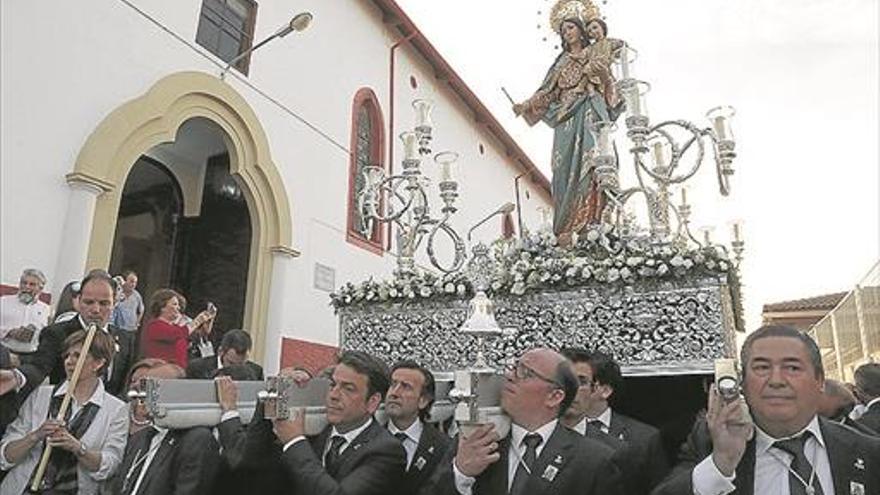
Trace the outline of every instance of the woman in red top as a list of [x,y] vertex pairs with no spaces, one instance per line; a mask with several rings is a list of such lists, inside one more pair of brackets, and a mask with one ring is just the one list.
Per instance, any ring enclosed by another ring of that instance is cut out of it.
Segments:
[[176,291],[169,289],[159,289],[152,295],[150,305],[150,314],[151,320],[144,329],[142,339],[143,358],[158,358],[185,368],[187,364],[188,337],[194,330],[204,325],[210,329],[211,317],[207,312],[200,313],[189,325],[178,324],[181,317],[180,304],[182,297]]

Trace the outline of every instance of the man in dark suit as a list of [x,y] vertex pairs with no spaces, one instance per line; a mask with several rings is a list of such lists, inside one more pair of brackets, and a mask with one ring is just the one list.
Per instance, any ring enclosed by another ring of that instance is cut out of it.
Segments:
[[[726,400],[712,387],[705,421],[698,422],[685,444],[680,463],[655,491],[654,495],[673,495],[694,494],[709,495],[734,494],[738,495],[789,494],[843,495],[880,493],[880,440],[819,417],[817,411],[824,384],[824,373],[819,348],[809,336],[793,328],[781,326],[765,326],[750,334],[741,350],[744,401],[740,399]],[[745,413],[747,404],[754,422]]]
[[854,394],[849,388],[839,381],[831,379],[826,379],[824,383],[824,390],[817,411],[818,415],[827,419],[847,426],[867,435],[876,435],[877,433],[857,420],[853,420],[849,415],[853,410],[857,400]]
[[[111,492],[120,495],[207,495],[213,493],[211,489],[220,463],[219,445],[208,428],[202,427],[174,430],[149,425],[133,433],[130,437]],[[160,364],[151,368],[145,368],[139,376],[163,379],[178,379],[184,377],[183,370],[174,364]],[[136,381],[132,388],[138,387]]]
[[855,391],[861,401],[865,404],[866,408],[857,421],[861,425],[873,431],[876,435],[880,436],[880,364],[876,363],[868,363],[859,367],[854,373]]
[[611,459],[613,452],[600,442],[580,435],[559,423],[558,419],[568,408],[576,393],[577,382],[570,363],[561,355],[548,349],[536,349],[525,353],[507,373],[500,404],[512,421],[511,430],[502,440],[491,424],[481,426],[458,438],[424,491],[431,494],[491,495],[500,494],[525,495],[616,495],[622,492],[619,472]]
[[669,470],[660,431],[656,428],[614,411],[609,405],[614,393],[621,389],[623,380],[619,366],[607,354],[583,349],[563,349],[562,354],[572,361],[579,384],[578,394],[563,419],[563,423],[582,434],[601,433],[618,440],[617,444],[625,450],[615,456],[633,495],[647,494],[665,477]]
[[387,367],[377,359],[360,351],[344,351],[334,367],[329,390],[325,402],[328,425],[317,437],[307,439],[305,435],[305,411],[300,409],[293,420],[274,420],[274,431],[283,445],[281,459],[285,473],[291,482],[290,492],[313,495],[334,494],[359,495],[397,493],[404,478],[406,455],[402,444],[374,419],[373,415],[380,405],[388,388],[389,382]]
[[82,280],[78,306],[78,316],[66,321],[47,326],[41,332],[38,349],[33,353],[21,356],[21,364],[18,368],[21,386],[36,387],[48,376],[51,384],[61,383],[66,379],[62,355],[63,340],[76,331],[85,329],[92,323],[98,324],[99,329],[112,336],[116,346],[116,352],[104,378],[104,385],[107,392],[117,396],[123,393],[127,385],[125,381],[128,371],[134,360],[134,334],[120,329],[109,324],[115,301],[115,286],[111,276],[104,270],[93,270]]
[[391,382],[385,402],[385,412],[389,419],[388,428],[389,432],[400,440],[406,451],[407,457],[406,479],[403,487],[398,491],[401,495],[415,494],[435,470],[450,444],[450,439],[427,421],[435,395],[435,379],[431,372],[414,361],[406,360],[397,363],[392,367]]
[[209,379],[214,377],[217,370],[221,368],[236,365],[244,365],[250,368],[256,380],[263,380],[263,370],[261,366],[247,359],[252,346],[252,339],[245,330],[234,329],[228,331],[224,334],[216,356],[211,356],[190,360],[186,370],[187,378],[200,379]]

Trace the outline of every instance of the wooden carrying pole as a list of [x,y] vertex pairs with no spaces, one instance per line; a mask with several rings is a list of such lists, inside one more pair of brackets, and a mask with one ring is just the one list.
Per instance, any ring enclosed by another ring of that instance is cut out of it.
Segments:
[[[71,401],[87,356],[89,352],[97,327],[96,323],[91,323],[88,328],[85,339],[81,347],[80,354],[72,375],[69,379],[67,389],[61,405],[55,419],[63,422]],[[30,488],[30,492],[37,492],[42,482],[53,448],[49,443],[47,439],[36,473]]]

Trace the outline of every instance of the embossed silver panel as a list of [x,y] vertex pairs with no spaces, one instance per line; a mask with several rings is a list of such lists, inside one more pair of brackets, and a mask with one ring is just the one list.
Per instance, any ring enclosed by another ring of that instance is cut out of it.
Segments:
[[[734,320],[729,289],[721,280],[712,278],[688,282],[641,283],[637,287],[612,284],[597,284],[562,290],[494,298],[496,305],[496,319],[502,327],[515,327],[520,331],[514,336],[503,337],[489,344],[487,358],[492,365],[499,366],[506,360],[536,346],[560,347],[579,346],[602,350],[613,355],[627,375],[658,375],[711,373],[714,359],[734,354]],[[364,305],[340,308],[340,343],[345,348],[362,350],[381,357],[390,363],[403,358],[414,359],[435,370],[442,371],[466,368],[475,359],[474,338],[458,334],[458,329],[465,319],[467,300],[454,300]]]

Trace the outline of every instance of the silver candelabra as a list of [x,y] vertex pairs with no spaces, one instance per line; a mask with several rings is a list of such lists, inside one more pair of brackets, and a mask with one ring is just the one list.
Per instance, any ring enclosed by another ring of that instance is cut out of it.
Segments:
[[[458,184],[452,171],[459,154],[451,151],[438,152],[433,159],[440,169],[439,194],[442,203],[439,216],[433,218],[428,194],[431,179],[422,174],[422,157],[432,154],[433,124],[431,120],[433,105],[429,100],[417,100],[412,104],[416,112],[417,122],[414,130],[403,132],[400,137],[404,150],[401,174],[386,176],[385,170],[379,166],[368,166],[363,170],[364,186],[358,196],[358,207],[364,219],[361,229],[365,236],[372,232],[375,222],[389,223],[397,226],[397,243],[398,267],[395,274],[399,276],[407,276],[415,273],[415,254],[424,241],[430,262],[437,269],[445,273],[458,271],[463,265],[466,257],[465,245],[460,236],[448,222],[457,211]],[[441,233],[448,237],[454,245],[454,257],[451,263],[443,264],[437,259],[435,251],[435,238]]]
[[[651,85],[632,76],[632,63],[637,52],[624,43],[616,60],[620,78],[616,86],[626,105],[626,135],[631,144],[630,149],[639,186],[621,190],[618,174],[619,160],[611,135],[617,128],[613,122],[600,122],[592,129],[596,140],[595,174],[598,185],[613,207],[608,209],[609,219],[620,226],[624,204],[638,193],[646,198],[651,236],[658,242],[671,242],[686,243],[690,240],[699,245],[705,245],[691,234],[689,227],[691,207],[687,202],[686,190],[682,187],[682,203],[674,206],[670,200],[670,187],[682,185],[694,176],[705,162],[706,151],[711,149],[720,192],[724,197],[730,194],[730,177],[734,174],[733,161],[736,156],[736,143],[730,122],[736,111],[730,106],[721,106],[711,109],[706,115],[711,125],[702,127],[685,120],[668,120],[652,125],[647,112],[646,97]],[[738,264],[744,249],[740,224],[734,224],[732,245]],[[670,227],[673,216],[677,227],[674,233]],[[612,216],[616,210],[616,221]]]

